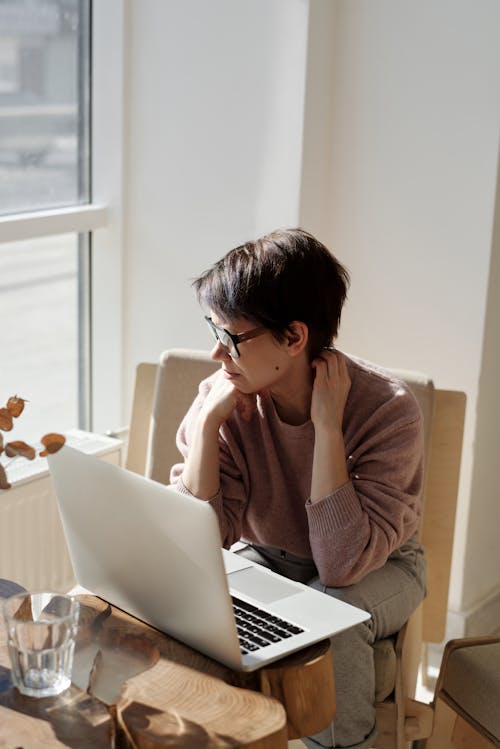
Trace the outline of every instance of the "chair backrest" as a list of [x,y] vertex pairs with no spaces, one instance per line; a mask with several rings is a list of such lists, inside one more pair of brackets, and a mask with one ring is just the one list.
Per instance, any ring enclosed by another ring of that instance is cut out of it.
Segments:
[[[426,480],[424,490],[424,511],[420,537],[426,551],[428,578],[428,594],[423,607],[423,642],[439,642],[444,638],[457,496],[458,488],[465,407],[465,396],[463,392],[437,389],[427,375],[409,371],[392,369],[393,373],[407,383],[419,402],[424,418]],[[168,483],[170,467],[181,458],[175,443],[176,430],[197,393],[199,382],[217,369],[219,365],[211,360],[208,352],[185,349],[173,349],[163,353],[158,364],[142,364],[138,366],[127,454],[126,467],[163,483]]]
[[392,369],[393,374],[405,381],[416,397],[422,410],[424,421],[425,467],[425,480],[423,496],[423,517],[419,535],[425,549],[427,566],[428,592],[423,604],[422,638],[424,642],[440,643],[445,638],[447,608],[457,500],[460,471],[466,397],[464,392],[439,389],[434,387],[432,380],[425,375],[409,371]]
[[182,459],[175,443],[176,433],[182,419],[197,394],[199,383],[218,369],[219,365],[211,360],[208,352],[188,349],[171,349],[163,353],[158,364],[141,363],[136,370],[136,380],[126,462],[126,467],[162,483],[168,483],[171,466]]

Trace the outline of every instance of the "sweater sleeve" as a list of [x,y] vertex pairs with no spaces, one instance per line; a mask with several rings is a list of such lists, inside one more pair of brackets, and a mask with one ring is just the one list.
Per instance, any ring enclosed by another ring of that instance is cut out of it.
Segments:
[[357,582],[370,572],[384,565],[390,554],[406,542],[418,529],[421,513],[421,496],[423,476],[423,427],[420,409],[410,393],[401,393],[382,405],[366,422],[357,436],[356,445],[347,459],[350,480],[330,495],[312,503],[309,498],[306,504],[311,548],[321,581],[327,586],[346,586]]
[[[221,535],[222,545],[227,549],[241,537],[242,518],[248,499],[248,473],[245,460],[229,427],[224,423],[219,431],[220,485],[218,492],[211,498],[207,500],[217,514]],[[198,395],[185,416],[177,432],[176,441],[177,446],[185,460],[189,452],[194,428],[199,412],[211,386],[212,381],[216,375],[212,376],[200,384]],[[170,483],[179,492],[191,496],[195,496],[185,487],[182,478],[184,463],[180,462],[172,466],[170,473]]]

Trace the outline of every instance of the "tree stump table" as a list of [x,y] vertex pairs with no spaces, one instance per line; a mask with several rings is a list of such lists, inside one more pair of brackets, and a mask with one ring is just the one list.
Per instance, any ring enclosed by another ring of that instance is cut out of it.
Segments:
[[[164,747],[199,749],[286,749],[288,739],[308,735],[322,729],[333,718],[335,701],[330,641],[323,641],[251,674],[233,671],[92,595],[77,596],[81,607],[72,686],[58,697],[37,699],[24,696],[12,686],[4,625],[0,621],[0,748],[8,749],[53,749],[65,747],[104,749],[160,749]],[[6,596],[6,587],[0,584],[0,597]]]

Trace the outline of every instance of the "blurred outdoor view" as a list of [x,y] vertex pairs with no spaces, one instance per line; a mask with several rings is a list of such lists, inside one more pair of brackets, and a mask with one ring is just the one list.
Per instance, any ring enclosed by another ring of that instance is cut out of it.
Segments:
[[[89,201],[89,0],[0,0],[0,216],[71,206]],[[79,371],[86,352],[81,349],[79,337],[79,238],[77,233],[12,242],[0,242],[0,408],[11,395],[17,394],[29,400],[13,431],[4,436],[9,439],[38,440],[47,431],[63,431],[78,425]]]
[[4,406],[8,397],[16,394],[28,400],[23,413],[15,422],[15,428],[4,436],[5,440],[17,439],[38,441],[48,431],[61,431],[78,426],[78,315],[76,234],[52,237],[0,245],[0,407]]

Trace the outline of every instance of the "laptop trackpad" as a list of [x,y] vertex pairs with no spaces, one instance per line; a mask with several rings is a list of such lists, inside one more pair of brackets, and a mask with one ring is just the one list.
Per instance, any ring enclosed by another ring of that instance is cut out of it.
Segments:
[[254,567],[250,567],[242,570],[233,572],[228,574],[228,578],[229,586],[237,593],[238,591],[253,598],[262,603],[270,603],[304,591],[299,586],[285,579],[278,578]]

